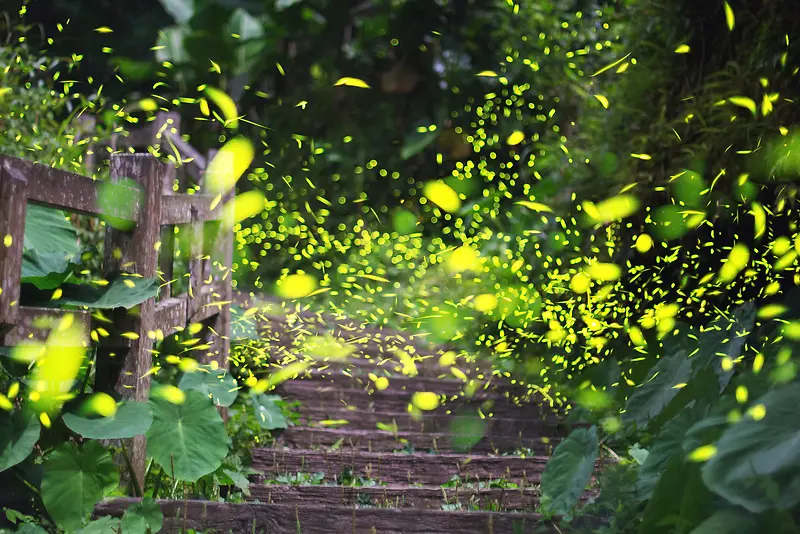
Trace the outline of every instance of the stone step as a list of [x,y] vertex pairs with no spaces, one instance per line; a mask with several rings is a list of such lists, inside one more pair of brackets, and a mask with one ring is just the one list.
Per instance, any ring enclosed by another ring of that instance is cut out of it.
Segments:
[[[185,532],[191,529],[200,532],[266,534],[324,534],[344,532],[358,534],[426,534],[448,532],[464,534],[500,534],[521,532],[556,533],[556,529],[538,514],[512,512],[456,511],[370,507],[330,506],[311,504],[297,504],[231,503],[207,501],[169,501],[159,500],[164,518],[164,526],[160,532],[167,534]],[[121,517],[128,506],[137,503],[140,499],[120,498],[99,502],[94,511],[95,516]]]

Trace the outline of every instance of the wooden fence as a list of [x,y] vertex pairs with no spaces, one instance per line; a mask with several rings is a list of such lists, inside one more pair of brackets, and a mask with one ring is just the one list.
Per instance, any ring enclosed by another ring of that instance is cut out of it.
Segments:
[[[27,202],[92,216],[104,215],[129,219],[135,213],[132,230],[123,231],[107,226],[105,235],[103,270],[107,277],[122,272],[165,280],[157,297],[147,300],[130,310],[120,309],[112,311],[113,329],[107,324],[102,325],[111,335],[101,339],[97,347],[96,390],[115,391],[124,399],[148,401],[153,348],[156,338],[174,333],[193,323],[203,324],[202,344],[210,346],[201,359],[217,361],[220,367],[227,368],[230,343],[231,264],[233,240],[232,227],[222,207],[232,196],[232,191],[215,205],[214,196],[204,193],[202,182],[207,160],[179,137],[177,116],[164,113],[148,126],[124,138],[115,139],[115,148],[160,145],[179,151],[184,164],[181,169],[161,162],[149,153],[111,153],[110,158],[110,179],[119,183],[117,195],[135,205],[121,210],[98,205],[102,181],[0,154],[0,337],[0,345],[13,346],[30,339],[43,340],[48,333],[35,327],[36,317],[58,318],[69,312],[89,330],[94,320],[88,311],[20,306],[20,282]],[[174,278],[175,226],[190,234],[190,249],[188,259],[188,292],[172,295],[170,283]],[[146,446],[145,438],[141,436],[128,442],[128,450],[139,485],[143,487]],[[177,180],[178,172],[187,172],[200,187],[199,195],[173,191],[176,181],[185,190],[187,179]],[[133,188],[123,177],[135,182],[137,189]]]

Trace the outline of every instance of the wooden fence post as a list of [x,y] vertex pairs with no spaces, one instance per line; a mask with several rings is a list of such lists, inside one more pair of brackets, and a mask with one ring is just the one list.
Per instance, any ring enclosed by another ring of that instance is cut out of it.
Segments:
[[[216,335],[210,333],[212,337],[216,337],[210,357],[219,364],[220,368],[229,369],[230,338],[231,333],[230,303],[232,299],[232,276],[233,234],[233,210],[224,210],[222,218],[217,223],[217,231],[214,236],[214,240],[206,248],[209,259],[207,260],[208,274],[218,291],[218,301],[222,303],[217,314],[209,319],[207,329],[213,330]],[[236,190],[232,189],[223,196],[220,205],[225,205],[234,200]],[[208,152],[207,161],[209,165],[217,153],[216,149]],[[204,180],[202,184],[204,192],[208,193],[207,185]]]
[[21,268],[27,198],[27,182],[23,179],[12,175],[0,165],[0,343],[8,331],[16,324],[19,308]]
[[[157,277],[158,259],[157,244],[160,238],[161,200],[166,167],[150,154],[112,154],[111,159],[111,181],[127,178],[141,185],[142,195],[135,228],[128,232],[110,228],[106,230],[104,268],[108,276],[118,272],[135,273],[147,278]],[[112,388],[124,399],[146,402],[149,398],[150,378],[147,374],[152,365],[152,340],[149,334],[157,327],[154,323],[155,298],[150,298],[131,310],[115,310],[114,317],[115,328],[118,332],[130,332],[129,337],[114,336],[114,341],[98,350],[98,376],[106,382],[99,387]],[[143,435],[124,441],[139,488],[143,488],[146,454],[146,441]]]

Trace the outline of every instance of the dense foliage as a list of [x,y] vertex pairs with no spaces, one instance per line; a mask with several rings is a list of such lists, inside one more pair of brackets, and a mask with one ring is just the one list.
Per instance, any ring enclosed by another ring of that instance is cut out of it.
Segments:
[[[541,513],[562,517],[565,529],[575,513],[608,517],[603,533],[797,532],[800,519],[797,348],[800,337],[800,238],[797,212],[798,58],[795,2],[658,0],[530,2],[507,0],[244,1],[164,0],[138,16],[156,21],[150,33],[120,36],[113,19],[77,21],[96,41],[89,63],[69,62],[76,74],[110,81],[107,65],[124,83],[108,89],[126,110],[110,128],[150,120],[157,109],[179,111],[194,144],[234,158],[243,213],[237,217],[236,283],[276,292],[291,311],[312,307],[418,332],[455,349],[440,360],[466,381],[475,356],[491,361],[496,372],[525,382],[534,396],[589,427],[577,429],[556,449],[542,480]],[[0,449],[1,467],[32,468],[43,456],[42,502],[58,526],[80,525],[93,499],[115,488],[107,451],[90,440],[79,455],[58,423],[40,432],[35,412],[9,400],[15,445]],[[151,493],[178,481],[223,485],[247,480],[244,462],[230,459],[221,420],[213,448],[200,435],[187,441],[183,457],[174,457],[170,420],[187,415],[207,426],[217,415],[210,400],[191,392],[154,399],[148,407],[123,404],[101,423],[66,411],[64,425],[79,437],[99,439],[125,425],[125,411],[146,410],[154,420],[145,432],[154,437]],[[282,414],[264,388],[301,372],[317,358],[344,350],[336,340],[326,339],[315,355],[301,335],[291,355],[277,361],[254,339],[236,356],[237,378],[253,392],[240,395],[241,413]],[[30,106],[42,105],[43,130],[57,131],[79,105],[33,80],[26,86],[29,68],[2,83],[28,89],[0,96],[4,121],[27,133]],[[195,390],[222,397],[201,374],[176,375],[194,366],[192,358],[166,357],[159,377],[168,392]],[[47,475],[49,464],[68,476],[86,473],[87,502],[65,504],[46,496],[71,480]],[[599,499],[577,512],[575,506],[600,454],[619,460],[601,475]],[[77,269],[62,256],[63,268],[40,267],[29,283],[49,291],[64,284],[66,269]],[[40,160],[79,166],[79,153],[60,155],[58,142]],[[257,433],[251,420],[234,433],[243,450]],[[24,149],[44,142],[23,132],[11,144]],[[26,395],[9,375],[2,399]],[[135,40],[154,46],[154,58],[133,54]],[[2,49],[10,57],[30,58],[15,47]],[[398,354],[403,365],[413,369],[413,354]],[[269,375],[267,364],[285,367]]]

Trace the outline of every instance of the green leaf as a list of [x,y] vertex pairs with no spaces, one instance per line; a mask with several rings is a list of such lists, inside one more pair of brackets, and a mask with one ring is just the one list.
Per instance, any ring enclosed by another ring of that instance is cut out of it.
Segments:
[[637,464],[642,465],[645,463],[649,455],[649,451],[643,448],[637,443],[630,448],[628,452],[631,457],[635,460]]
[[32,523],[25,523],[16,530],[16,534],[49,534],[46,530],[39,526]]
[[156,60],[161,63],[167,61],[177,64],[182,64],[188,62],[190,58],[186,50],[184,43],[190,32],[188,28],[180,26],[173,26],[161,29],[158,33],[157,48],[155,55]]
[[723,509],[717,511],[694,529],[690,532],[693,534],[755,534],[759,533],[755,519],[749,514],[743,511],[735,509]]
[[681,457],[685,451],[682,445],[687,431],[702,416],[699,411],[691,408],[684,408],[680,413],[664,425],[650,449],[649,453],[640,470],[637,482],[637,489],[640,499],[645,500],[649,499],[658,481],[672,458]]
[[124,533],[140,533],[144,534],[148,532],[156,533],[162,528],[163,522],[163,514],[158,504],[152,498],[146,498],[130,506],[126,510],[121,521],[121,531]]
[[674,457],[669,462],[644,510],[639,528],[639,534],[672,534],[675,530],[675,525],[679,523],[697,524],[705,518],[705,514],[711,509],[710,494],[703,483],[698,465],[694,463],[689,463],[680,457]]
[[276,402],[280,400],[280,396],[259,394],[252,397],[253,406],[255,411],[256,418],[262,428],[267,430],[284,429],[288,427],[288,422],[281,408]]
[[74,228],[66,218],[62,211],[33,204],[28,204],[26,208],[24,243],[24,250],[34,250],[40,254],[51,252],[62,253],[66,256],[72,256],[79,252],[77,234]]
[[[108,516],[103,516],[89,523],[84,527],[77,531],[76,534],[106,534],[119,531],[120,523],[120,519]],[[142,533],[145,531],[131,531],[130,532]],[[122,532],[128,532],[130,531],[124,530]]]
[[230,33],[239,35],[239,44],[235,47],[236,64],[235,71],[237,74],[242,73],[248,73],[253,66],[254,62],[260,58],[267,42],[264,38],[265,32],[263,24],[257,19],[241,8],[237,8],[233,12],[229,21]]
[[165,472],[180,480],[195,482],[201,477],[216,470],[220,466],[228,451],[229,439],[223,422],[216,409],[205,395],[196,391],[188,391],[184,403],[176,405],[160,398],[155,398],[150,401],[153,415],[153,423],[147,433],[148,445],[148,453],[162,468]]
[[569,513],[578,502],[592,475],[599,450],[596,426],[588,428],[582,428],[574,431],[558,445],[546,466],[541,479],[541,506],[548,514],[557,515],[564,515]]
[[69,260],[69,256],[62,252],[47,252],[41,253],[34,249],[23,251],[22,262],[21,283],[30,283],[42,290],[53,289],[62,285],[70,276],[77,265]]
[[733,361],[739,358],[750,333],[753,329],[756,318],[756,306],[751,302],[735,308],[730,318],[722,316],[715,320],[704,330],[698,334],[698,342],[699,352],[692,357],[694,374],[712,365],[720,381],[720,391],[725,388],[733,375],[733,371],[723,371],[721,364],[723,355]]
[[160,2],[164,8],[173,18],[177,23],[186,23],[191,19],[195,12],[194,0],[160,0]]
[[94,439],[118,439],[129,438],[146,433],[152,424],[153,418],[149,404],[135,401],[127,401],[118,406],[117,411],[113,416],[108,417],[89,419],[68,412],[63,415],[64,422],[69,429],[85,438]]
[[122,275],[111,282],[107,287],[95,287],[85,284],[66,284],[62,287],[63,293],[59,303],[63,305],[69,305],[85,307],[96,309],[131,308],[150,298],[154,297],[158,294],[159,284],[158,279],[149,279]]
[[716,444],[717,452],[703,467],[703,478],[710,489],[734,504],[741,506],[754,513],[759,513],[770,508],[791,508],[800,502],[800,410],[800,384],[794,383],[771,391],[757,401],[756,405],[763,405],[767,411],[765,417],[758,421],[749,416],[726,430]]
[[250,496],[249,484],[249,480],[246,475],[234,470],[228,469],[223,469],[222,472],[230,479],[232,484],[241,489],[245,496]]
[[111,456],[103,446],[95,441],[85,442],[80,450],[74,443],[66,443],[50,454],[44,461],[44,474],[41,486],[41,498],[48,512],[58,526],[68,531],[74,531],[81,527],[86,519],[93,510],[96,503],[119,485],[119,472]]
[[31,453],[40,436],[40,425],[35,415],[18,413],[12,414],[1,412],[0,417],[0,473],[25,460]]
[[651,419],[659,415],[662,411],[679,392],[675,385],[686,383],[691,376],[693,362],[689,359],[690,345],[683,336],[672,336],[664,341],[664,355],[656,364],[650,373],[651,379],[640,386],[629,397],[622,419],[624,424],[634,424],[641,429]]
[[178,383],[178,387],[184,391],[191,390],[196,390],[211,398],[216,406],[220,406],[227,407],[233,404],[238,395],[238,385],[235,379],[224,369],[213,369],[209,366],[199,366],[197,370],[183,375]]
[[437,138],[439,134],[438,128],[431,131],[427,129],[423,132],[415,131],[408,135],[401,150],[401,159],[406,160],[421,152]]

